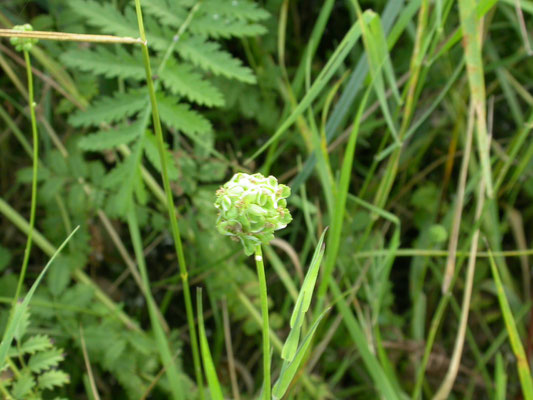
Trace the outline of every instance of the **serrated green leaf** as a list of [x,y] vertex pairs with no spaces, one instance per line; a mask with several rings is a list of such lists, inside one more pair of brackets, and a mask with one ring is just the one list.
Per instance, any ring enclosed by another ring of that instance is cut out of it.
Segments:
[[187,135],[193,139],[195,134],[205,132],[211,132],[212,128],[211,123],[204,117],[195,111],[191,110],[187,104],[181,103],[176,103],[172,98],[159,94],[158,97],[158,103],[160,115],[163,122],[167,125]]
[[75,13],[85,18],[88,23],[94,26],[101,28],[104,33],[112,33],[120,36],[139,37],[138,28],[135,21],[131,21],[119,12],[112,3],[107,3],[101,4],[95,1],[71,0],[67,3]]
[[11,393],[16,400],[26,400],[28,395],[31,391],[35,385],[35,381],[31,373],[23,373],[12,386]]
[[64,358],[62,349],[56,349],[54,348],[49,350],[41,352],[36,353],[30,357],[28,364],[30,370],[37,373],[44,370],[57,366]]
[[191,101],[201,105],[210,106],[224,106],[224,97],[218,88],[212,85],[209,81],[205,79],[198,73],[194,72],[192,66],[185,63],[176,64],[170,62],[161,75],[162,82],[172,93],[186,97]]
[[46,335],[34,335],[29,338],[22,344],[20,349],[23,354],[34,354],[34,353],[46,350],[52,347],[52,343],[50,337]]
[[209,42],[200,37],[193,37],[186,39],[182,39],[177,46],[177,51],[182,57],[205,70],[210,71],[215,74],[242,81],[251,84],[256,83],[256,79],[251,69],[244,66],[240,60],[232,57],[229,53],[221,49],[219,44],[215,42]]
[[220,15],[252,21],[259,21],[264,20],[270,17],[270,14],[265,10],[259,7],[257,3],[245,0],[204,0],[202,7],[202,11],[209,13],[219,13]]
[[222,38],[241,37],[262,35],[266,33],[267,31],[265,27],[256,23],[250,23],[241,19],[236,19],[222,15],[218,12],[215,12],[200,16],[192,20],[189,30],[195,34],[208,36],[214,38]]
[[93,49],[81,49],[69,50],[61,55],[62,62],[69,67],[88,72],[92,72],[98,75],[102,75],[108,78],[117,78],[141,80],[146,79],[145,71],[142,65],[142,61],[140,53],[131,54],[122,46],[111,49],[110,47],[99,46]]
[[78,145],[81,149],[88,151],[99,151],[113,148],[123,144],[127,144],[138,138],[142,133],[144,129],[142,122],[138,121],[135,123],[110,130],[101,131],[85,136],[79,140]]
[[105,96],[93,103],[90,107],[83,111],[79,111],[73,114],[69,119],[69,123],[77,127],[94,126],[98,126],[103,123],[112,123],[123,119],[129,117],[146,108],[148,102],[148,98],[145,93],[137,92],[129,92],[127,93],[116,93],[113,97]]
[[[148,132],[146,134],[148,140],[145,142],[145,146],[144,150],[146,156],[152,165],[161,173],[161,165],[159,152],[157,146],[157,139],[152,133]],[[168,176],[170,180],[177,180],[179,176],[178,170],[172,154],[167,148],[168,147],[165,142],[165,161],[166,163]]]
[[40,388],[45,390],[47,389],[51,390],[55,387],[60,387],[66,384],[70,381],[69,375],[64,372],[60,370],[51,370],[46,372],[39,376],[38,380],[38,384]]
[[169,0],[142,0],[143,9],[147,11],[148,13],[153,15],[164,24],[179,28],[183,24],[187,17],[188,12],[187,9],[175,1],[169,3]]

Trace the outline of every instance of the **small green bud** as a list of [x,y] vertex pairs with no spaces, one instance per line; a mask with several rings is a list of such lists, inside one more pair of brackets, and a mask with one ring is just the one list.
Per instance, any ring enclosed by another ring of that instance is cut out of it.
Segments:
[[214,205],[219,211],[219,216],[217,222],[217,229],[221,234],[233,237],[241,242],[247,255],[253,254],[257,245],[262,243],[267,245],[274,237],[274,231],[284,228],[293,220],[287,207],[287,203],[285,199],[290,196],[290,187],[279,183],[274,176],[265,177],[259,173],[251,175],[243,173],[237,173],[224,185],[216,193],[217,197]]
[[[33,38],[29,38],[11,37],[10,41],[17,51],[30,51],[33,45],[37,43],[39,39]],[[16,25],[11,29],[22,32],[28,31],[26,32],[33,31],[32,25],[28,24],[22,25]]]

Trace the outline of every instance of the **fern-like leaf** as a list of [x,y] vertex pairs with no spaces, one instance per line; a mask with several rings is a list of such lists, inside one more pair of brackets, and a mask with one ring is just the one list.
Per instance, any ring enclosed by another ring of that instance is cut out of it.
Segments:
[[123,47],[118,47],[113,50],[107,47],[102,46],[98,46],[93,49],[77,49],[68,51],[62,54],[61,59],[66,66],[78,69],[85,72],[92,72],[98,75],[102,75],[108,78],[117,78],[141,80],[145,78],[145,71],[140,60],[136,53],[131,54]]
[[168,0],[142,0],[143,9],[147,12],[156,17],[163,24],[179,28],[183,24],[187,17],[188,12],[186,8],[174,1],[170,3]]
[[240,37],[261,35],[267,32],[266,28],[260,24],[252,23],[239,19],[233,19],[215,12],[215,13],[204,15],[195,19],[191,22],[190,31],[196,34],[209,36],[215,38],[223,38]]
[[44,370],[57,366],[64,358],[62,349],[55,349],[39,352],[31,356],[29,360],[28,365],[31,371],[37,373]]
[[133,115],[147,106],[148,102],[148,98],[144,93],[136,92],[128,92],[126,93],[118,93],[112,97],[106,96],[93,103],[88,109],[74,113],[69,119],[69,123],[78,127],[84,127],[92,125],[98,126],[102,123],[112,123]]
[[115,8],[112,3],[108,2],[102,4],[92,0],[70,0],[68,4],[74,12],[86,19],[87,23],[99,28],[106,33],[112,33],[119,36],[138,37],[139,35],[137,26],[132,21],[128,19]]
[[163,83],[172,93],[186,97],[191,101],[201,105],[210,106],[224,106],[224,98],[221,92],[207,80],[203,79],[201,75],[193,71],[193,67],[185,63],[175,64],[177,63],[169,63],[161,76]]
[[144,129],[143,123],[139,121],[135,123],[115,129],[97,132],[84,137],[78,142],[78,146],[82,149],[88,151],[98,151],[107,149],[111,149],[122,144],[127,144],[139,137],[142,133]]
[[[259,13],[247,12],[251,10],[246,3],[242,6],[246,9],[243,13],[234,13],[236,7],[232,6],[229,1],[221,12],[215,7],[209,7],[205,8],[201,6],[197,14],[192,20],[188,29],[193,34],[203,35],[217,38],[221,37],[226,38],[235,37],[252,36],[266,33],[266,29],[261,25],[249,22],[250,18],[246,18],[246,14],[256,17],[256,21],[262,19],[258,15],[264,15],[264,12],[258,8],[254,9]],[[145,0],[143,5],[147,12],[153,15],[162,23],[176,29],[180,28],[186,19],[188,11],[183,5],[167,0]]]
[[209,121],[200,114],[190,109],[187,104],[177,103],[172,99],[160,94],[158,97],[158,103],[160,115],[163,122],[167,125],[190,136],[193,136],[198,133],[208,132],[212,131],[212,127]]
[[12,390],[11,388],[11,393],[16,400],[23,400],[28,398],[28,396],[35,385],[35,381],[31,373],[23,373],[17,380],[13,385]]
[[260,8],[255,2],[244,0],[204,0],[202,7],[202,11],[213,14],[217,13],[221,15],[238,19],[246,20],[255,22],[267,19],[271,15],[265,10]]
[[42,390],[49,389],[54,389],[54,387],[60,387],[66,384],[70,381],[69,375],[64,372],[60,370],[51,370],[46,372],[39,376],[38,381],[39,388],[44,389]]
[[[103,33],[112,34],[129,37],[139,37],[136,15],[132,7],[128,7],[123,14],[119,11],[110,3],[101,4],[93,0],[69,0],[68,4],[77,14],[85,18],[90,25],[100,28]],[[148,39],[150,45],[159,50],[163,50],[167,48],[172,36],[171,32],[165,30],[151,18],[145,18],[145,24],[147,29],[150,33]]]
[[23,354],[32,354],[46,350],[52,347],[52,343],[50,337],[46,335],[35,335],[26,340],[22,345],[20,349]]
[[256,78],[250,68],[245,67],[239,59],[234,58],[228,53],[220,49],[220,45],[215,42],[210,42],[205,40],[200,37],[192,37],[187,39],[183,39],[178,45],[178,52],[182,57],[205,70],[211,71],[212,73],[235,79],[252,84],[256,82]]

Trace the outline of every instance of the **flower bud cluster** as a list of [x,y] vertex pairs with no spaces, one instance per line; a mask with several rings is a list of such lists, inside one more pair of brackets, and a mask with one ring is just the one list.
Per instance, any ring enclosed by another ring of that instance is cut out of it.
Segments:
[[[34,38],[30,38],[12,37],[10,41],[17,51],[30,51],[33,45],[37,43],[38,39]],[[28,31],[26,32],[33,31],[32,25],[28,24],[22,25],[17,25],[12,28],[14,30],[23,32]]]
[[251,175],[243,173],[238,173],[216,192],[215,206],[219,211],[217,222],[217,229],[222,234],[230,236],[241,242],[247,255],[253,254],[257,245],[269,243],[274,237],[274,231],[285,228],[292,218],[287,207],[286,198],[290,196],[290,187],[279,183],[274,176],[265,177],[258,173]]

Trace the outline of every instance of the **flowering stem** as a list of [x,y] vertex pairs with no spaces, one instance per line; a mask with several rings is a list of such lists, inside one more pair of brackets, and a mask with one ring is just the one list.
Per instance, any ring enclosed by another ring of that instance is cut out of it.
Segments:
[[270,357],[269,321],[268,310],[268,302],[266,281],[261,246],[260,244],[255,247],[255,258],[260,287],[260,291],[261,307],[263,323],[262,329],[263,341],[263,362],[264,374],[263,399],[267,399],[270,400],[271,396],[270,369],[271,358]]
[[186,265],[178,222],[175,210],[173,195],[171,190],[165,158],[165,151],[162,131],[152,74],[146,36],[142,16],[140,0],[135,0],[136,11],[138,22],[140,36],[142,40],[142,51],[143,59],[146,75],[147,86],[149,93],[152,109],[153,124],[156,137],[157,147],[160,158],[162,178],[165,192],[167,200],[167,204],[173,238],[179,266],[183,287],[183,292],[190,337],[191,347],[196,378],[197,386],[199,391],[200,399],[204,399],[203,386],[203,382],[198,347],[198,343],[188,279],[188,271]]
[[26,70],[27,74],[29,101],[31,120],[33,143],[33,170],[32,189],[30,214],[29,229],[22,267],[18,282],[17,288],[13,300],[14,303],[18,301],[27,269],[31,249],[33,232],[35,219],[37,188],[38,160],[38,135],[35,111],[33,79],[30,58],[28,51],[24,50],[24,56],[26,64]]

